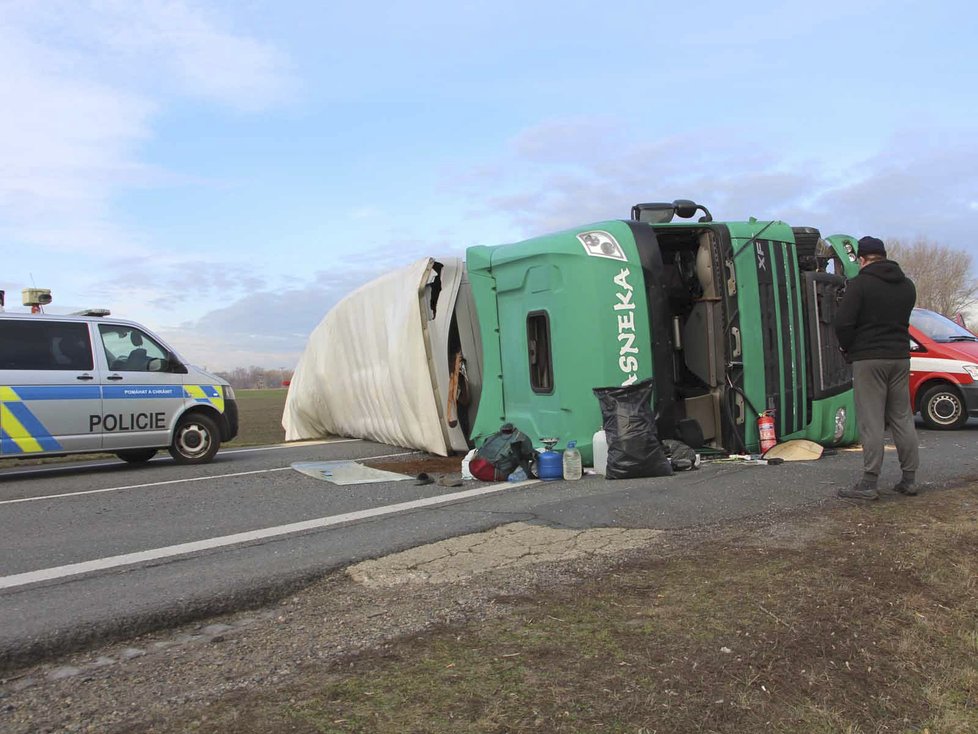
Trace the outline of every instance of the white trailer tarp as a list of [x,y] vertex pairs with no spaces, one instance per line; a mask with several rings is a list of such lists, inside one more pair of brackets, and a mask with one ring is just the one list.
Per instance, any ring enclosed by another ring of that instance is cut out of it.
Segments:
[[331,435],[365,438],[388,444],[425,450],[442,456],[450,453],[428,351],[421,297],[432,275],[433,258],[426,258],[367,283],[333,307],[311,335],[291,381],[282,420],[287,440],[311,439]]

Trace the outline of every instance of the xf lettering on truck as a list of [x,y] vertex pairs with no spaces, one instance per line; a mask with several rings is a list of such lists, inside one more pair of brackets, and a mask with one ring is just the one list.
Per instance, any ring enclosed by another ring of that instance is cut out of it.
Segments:
[[637,381],[637,372],[639,368],[639,362],[638,358],[639,350],[635,343],[636,339],[635,320],[635,304],[632,299],[634,294],[633,288],[627,279],[630,274],[629,268],[622,268],[614,280],[619,289],[616,293],[616,302],[613,307],[617,320],[619,351],[618,365],[625,377],[621,385],[629,385]]
[[757,269],[760,273],[760,271],[766,271],[766,257],[764,251],[760,242],[755,242],[755,248],[757,263]]
[[100,429],[107,432],[142,430],[166,430],[166,412],[161,412],[149,413],[111,414],[104,415],[96,414],[89,414],[90,433]]

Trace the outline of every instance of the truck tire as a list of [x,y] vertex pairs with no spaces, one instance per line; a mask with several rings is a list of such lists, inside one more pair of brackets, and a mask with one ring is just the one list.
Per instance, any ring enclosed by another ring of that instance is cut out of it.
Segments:
[[952,430],[961,428],[968,420],[968,413],[962,397],[957,389],[947,383],[941,383],[929,387],[923,394],[920,401],[920,412],[924,423],[927,428],[935,430]]
[[122,450],[115,452],[116,457],[128,463],[137,464],[146,463],[156,455],[157,449],[154,448],[150,449],[136,449]]
[[809,227],[791,227],[795,238],[795,249],[799,257],[815,257],[818,243],[821,238],[819,229]]
[[799,264],[801,271],[818,270],[818,264],[816,256],[818,244],[821,238],[819,230],[811,227],[792,227],[792,231],[795,239],[795,249]]
[[176,462],[182,464],[201,464],[211,461],[220,448],[220,433],[216,422],[205,414],[197,412],[182,417],[177,425],[169,452]]

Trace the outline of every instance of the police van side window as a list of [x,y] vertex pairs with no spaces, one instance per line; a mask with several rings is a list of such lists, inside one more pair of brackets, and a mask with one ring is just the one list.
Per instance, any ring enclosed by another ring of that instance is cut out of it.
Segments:
[[93,358],[88,327],[86,323],[66,323],[36,320],[32,318],[23,320],[0,320],[0,370],[48,370],[87,371],[93,369]]
[[123,325],[100,324],[99,329],[109,369],[116,371],[161,372],[168,368],[168,352],[141,330]]

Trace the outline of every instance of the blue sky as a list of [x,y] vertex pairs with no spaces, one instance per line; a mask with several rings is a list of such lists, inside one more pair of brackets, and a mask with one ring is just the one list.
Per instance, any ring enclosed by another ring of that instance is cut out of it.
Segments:
[[921,236],[978,255],[978,53],[974,50],[972,8],[963,2],[607,2],[364,2],[129,0],[0,0],[0,94],[6,113],[0,117],[0,285],[17,308],[23,286],[52,288],[55,312],[97,305],[145,323],[198,364],[221,370],[239,366],[292,367],[313,327],[338,299],[376,274],[426,255],[461,255],[470,244],[496,244],[591,221],[624,217],[635,202],[690,197],[708,206],[716,219],[777,218],[823,231],[911,239]]

